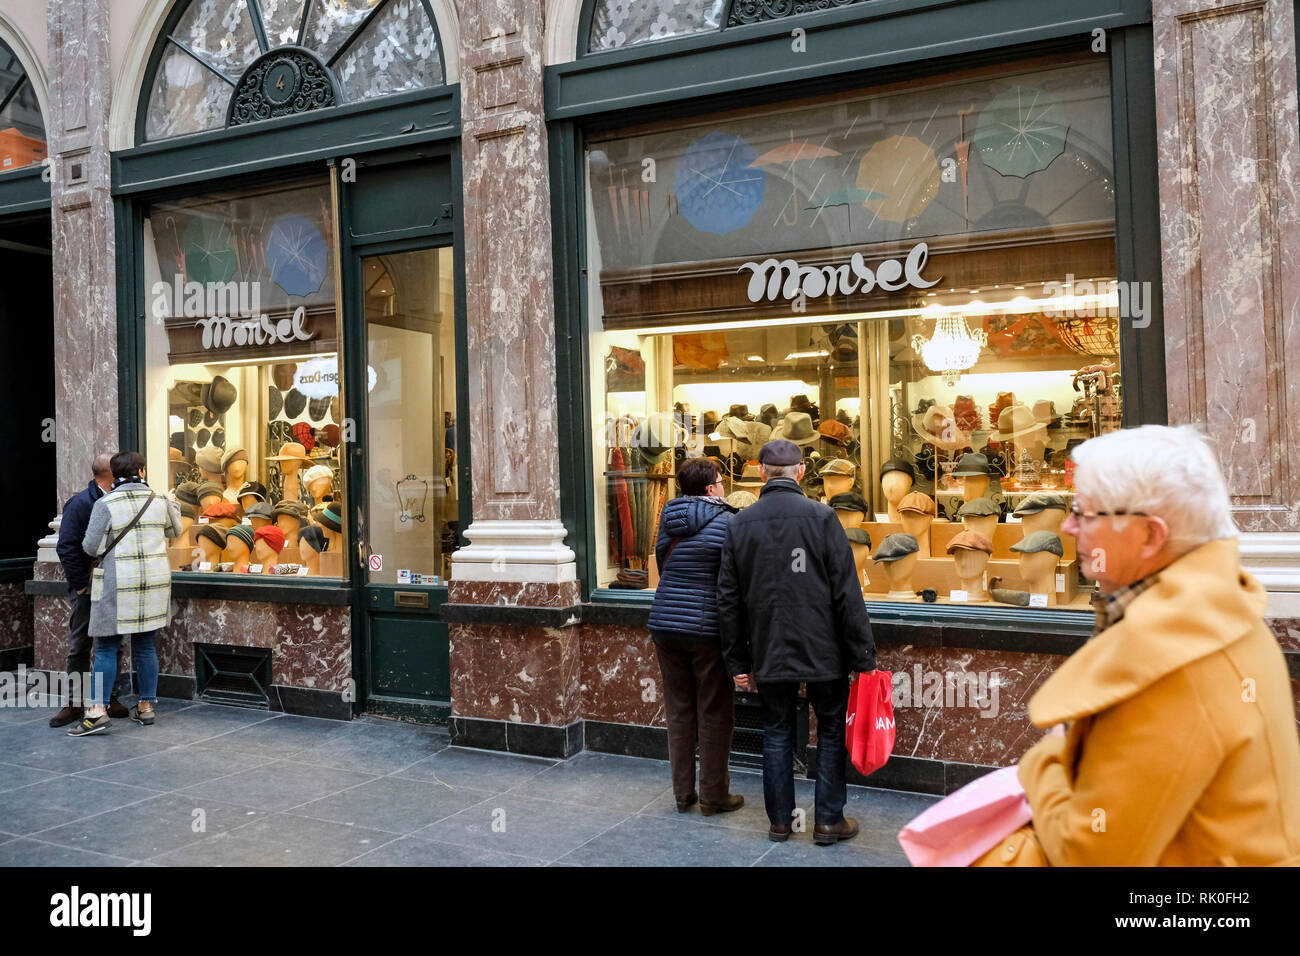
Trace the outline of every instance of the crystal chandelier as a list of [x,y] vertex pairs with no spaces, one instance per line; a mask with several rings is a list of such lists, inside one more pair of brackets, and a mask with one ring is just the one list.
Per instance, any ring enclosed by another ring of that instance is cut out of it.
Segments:
[[931,370],[941,375],[947,386],[954,386],[963,372],[968,370],[974,365],[987,341],[986,332],[982,329],[971,332],[964,317],[958,314],[940,314],[935,317],[936,326],[928,342],[922,334],[913,335],[912,347],[921,357],[925,365]]

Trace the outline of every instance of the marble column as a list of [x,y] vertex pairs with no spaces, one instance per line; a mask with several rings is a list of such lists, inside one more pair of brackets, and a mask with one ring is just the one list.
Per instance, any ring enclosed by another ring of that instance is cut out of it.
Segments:
[[461,5],[464,227],[472,466],[473,521],[465,533],[471,544],[454,554],[450,596],[452,602],[564,607],[578,601],[575,559],[560,519],[559,472],[550,192],[543,92],[543,5],[509,0],[466,0]]
[[1294,172],[1300,165],[1295,18],[1292,0],[1153,0],[1153,10],[1169,422],[1202,424],[1219,452],[1242,539],[1244,562],[1270,589],[1270,615],[1300,618],[1300,192]]

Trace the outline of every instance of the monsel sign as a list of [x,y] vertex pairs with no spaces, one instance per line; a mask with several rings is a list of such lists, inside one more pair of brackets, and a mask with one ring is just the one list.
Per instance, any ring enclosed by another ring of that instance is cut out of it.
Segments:
[[921,275],[928,257],[928,244],[921,242],[913,246],[902,263],[897,259],[887,259],[879,263],[873,272],[860,253],[854,253],[849,262],[838,266],[801,266],[796,260],[769,258],[760,262],[744,262],[736,271],[748,269],[752,272],[748,285],[748,297],[751,302],[774,301],[779,297],[792,301],[802,296],[814,298],[824,295],[867,293],[877,287],[886,292],[896,292],[907,288],[926,289],[941,281],[941,277],[926,282]]

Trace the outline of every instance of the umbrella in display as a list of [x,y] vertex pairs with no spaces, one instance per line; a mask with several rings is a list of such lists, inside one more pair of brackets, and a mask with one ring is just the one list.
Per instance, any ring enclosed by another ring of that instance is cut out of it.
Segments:
[[298,214],[291,213],[280,216],[273,223],[266,239],[265,256],[273,280],[287,295],[306,296],[319,290],[326,275],[328,259],[328,247],[319,229],[308,219]]
[[876,200],[885,198],[882,194],[866,189],[847,187],[833,193],[820,203],[815,203],[806,207],[807,210],[821,210],[827,207],[845,206],[848,213],[848,226],[851,231],[851,210],[856,205],[863,205],[870,200]]
[[[805,141],[795,142],[793,138],[793,131],[790,131],[788,143],[767,151],[750,164],[751,168],[766,165],[787,165],[791,174],[796,161],[812,161],[819,158],[841,155],[838,151],[819,145]],[[794,210],[793,219],[785,220],[785,211],[796,194],[796,188],[791,175],[791,194],[782,208],[781,213],[782,221],[789,225],[798,224],[798,205]]]
[[230,230],[222,223],[207,218],[194,218],[186,227],[183,233],[182,244],[186,273],[189,280],[202,283],[230,281],[236,273],[237,257]]
[[716,131],[692,142],[677,165],[673,189],[681,213],[698,231],[724,235],[746,226],[762,204],[767,174],[761,170],[748,168],[757,157],[756,151],[741,138],[733,134]]
[[1047,168],[1055,158],[1063,153],[1069,127],[1064,109],[1053,97],[1038,88],[1017,86],[994,98],[982,111],[972,141],[986,165],[1003,175],[1023,178]]
[[932,149],[914,136],[893,136],[874,144],[860,162],[855,185],[883,194],[881,199],[867,199],[864,204],[877,218],[890,222],[901,223],[918,216],[939,191],[941,171]]

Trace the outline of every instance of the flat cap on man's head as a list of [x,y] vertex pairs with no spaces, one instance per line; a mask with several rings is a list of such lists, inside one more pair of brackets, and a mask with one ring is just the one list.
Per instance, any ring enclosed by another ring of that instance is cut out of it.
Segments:
[[802,450],[798,445],[787,439],[775,439],[764,444],[758,455],[758,461],[763,465],[786,466],[799,465],[803,460]]

